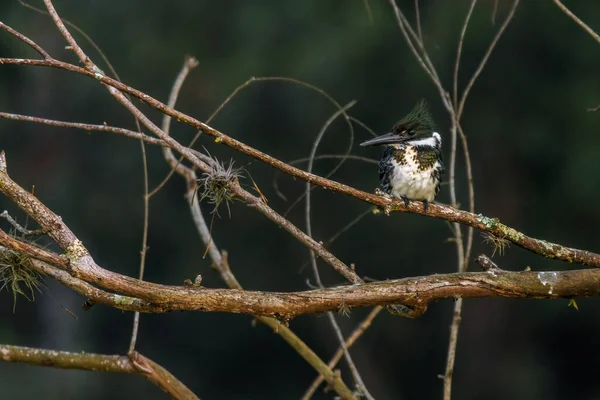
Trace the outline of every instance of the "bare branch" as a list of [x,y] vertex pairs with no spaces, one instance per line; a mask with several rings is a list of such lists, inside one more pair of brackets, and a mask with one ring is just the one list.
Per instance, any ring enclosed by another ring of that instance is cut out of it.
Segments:
[[86,131],[93,131],[110,132],[119,134],[128,137],[142,140],[147,143],[155,145],[165,146],[165,144],[162,140],[134,131],[122,128],[110,126],[105,124],[101,125],[60,121],[30,116],[0,112],[0,118],[12,120],[31,122],[51,126],[80,129]]
[[595,40],[600,44],[600,36],[594,31],[586,24],[574,14],[559,0],[553,0],[556,5],[568,16],[582,28]]
[[75,40],[67,29],[64,23],[58,14],[56,10],[53,5],[51,0],[44,0],[44,3],[47,9],[50,16],[54,22],[58,29],[69,45],[78,57],[80,61],[84,65],[86,69],[96,72],[100,72],[102,70],[95,66]]
[[39,53],[43,58],[47,60],[51,60],[52,58],[44,49],[32,40],[26,36],[17,31],[0,21],[0,28],[8,32],[22,41]]
[[423,45],[408,23],[404,15],[396,4],[396,0],[388,0],[394,10],[398,25],[411,51],[422,68],[431,79],[438,90],[443,103],[448,111],[452,114],[453,113],[452,105],[448,95],[444,89],[434,68],[426,52],[420,54],[412,40],[416,42],[420,49],[424,51]]
[[[366,386],[345,344],[343,335],[333,313],[328,311],[327,315],[336,336],[343,350],[346,361],[354,379],[357,389],[369,400],[373,399]],[[336,118],[343,114],[345,115],[346,111],[356,103],[352,101],[333,114],[325,123],[321,129],[314,142],[309,156],[309,160],[307,170],[311,173],[316,152],[319,144],[327,129]],[[304,194],[306,198],[305,207],[305,214],[306,232],[308,237],[312,238],[311,210],[311,184],[307,182]],[[323,286],[318,269],[315,253],[313,250],[309,250],[312,268],[316,283],[319,288],[323,288]],[[353,125],[349,124],[351,129]]]
[[31,235],[40,235],[46,233],[42,230],[29,230],[17,223],[15,219],[11,217],[7,210],[6,210],[1,213],[0,214],[0,218],[3,218],[7,220],[13,227],[16,231],[24,235],[30,236]]
[[[354,398],[353,394],[344,383],[340,376],[332,371],[317,355],[312,349],[308,346],[292,331],[276,319],[262,316],[257,316],[258,321],[270,327],[275,333],[279,335],[320,374],[337,393],[344,398]],[[242,290],[242,287],[230,269],[227,252],[219,252],[201,211],[198,201],[198,197],[194,195],[196,190],[196,180],[187,175],[188,189],[186,195],[195,225],[202,240],[208,248],[208,253],[212,260],[214,268],[219,272],[222,278],[229,288],[234,289]]]
[[489,46],[478,67],[469,81],[461,97],[460,103],[456,111],[457,117],[458,121],[462,115],[467,97],[472,87],[484,68],[499,39],[512,19],[514,15],[520,0],[515,0],[512,5],[507,16]]
[[[140,253],[139,272],[138,279],[143,280],[145,269],[145,265],[148,248],[147,241],[148,241],[149,219],[149,190],[148,169],[147,156],[144,141],[140,140],[143,168],[144,196],[143,194],[144,215],[142,233],[142,240]],[[131,357],[134,353],[139,327],[140,313],[135,311],[129,349],[127,354]],[[141,129],[138,122],[138,128]]]
[[[588,251],[569,248],[560,245],[529,237],[514,229],[502,224],[496,219],[487,217],[437,204],[432,204],[428,209],[427,215],[417,204],[411,203],[407,208],[402,201],[387,199],[383,197],[361,191],[341,183],[312,174],[283,162],[224,134],[187,115],[172,109],[150,96],[106,76],[102,75],[97,79],[109,85],[139,98],[158,110],[189,124],[218,139],[219,142],[276,168],[290,175],[335,192],[341,193],[391,211],[410,212],[455,222],[489,232],[497,236],[504,237],[517,245],[546,257],[559,259],[571,262],[575,262],[595,267],[600,266],[600,255]],[[29,65],[50,66],[65,69],[85,75],[93,76],[94,74],[84,69],[65,63],[57,61],[12,59],[0,58],[0,63],[23,65]],[[184,147],[170,137],[160,137],[168,145],[186,156],[186,158],[200,168],[206,169],[206,165],[202,164],[190,149]],[[163,132],[145,117],[145,125],[153,127],[153,132]],[[319,247],[314,243],[315,248]]]
[[415,12],[415,17],[418,37],[421,42],[423,42],[421,26],[420,10],[419,5],[419,0],[415,0],[414,2]]
[[23,363],[33,365],[65,369],[73,369],[106,372],[113,372],[142,375],[174,398],[189,400],[199,398],[167,370],[139,353],[134,352],[132,361],[126,356],[85,353],[77,353],[0,344],[0,360],[7,362]]
[[[186,55],[182,68],[177,77],[172,87],[168,102],[169,107],[174,108],[181,88],[185,80],[191,71],[193,69],[197,67],[199,63],[197,59]],[[159,191],[168,181],[175,172],[177,172],[185,176],[190,171],[185,166],[181,164],[183,157],[178,160],[173,154],[172,148],[163,147],[163,155],[171,168],[171,170],[159,185],[149,193],[149,197],[151,197]],[[163,114],[162,129],[166,134],[170,134],[170,124],[172,119],[168,114]]]
[[453,84],[453,99],[454,109],[457,109],[458,105],[458,75],[462,50],[463,45],[467,27],[473,12],[475,6],[478,0],[472,0],[463,26],[458,44],[454,73]]

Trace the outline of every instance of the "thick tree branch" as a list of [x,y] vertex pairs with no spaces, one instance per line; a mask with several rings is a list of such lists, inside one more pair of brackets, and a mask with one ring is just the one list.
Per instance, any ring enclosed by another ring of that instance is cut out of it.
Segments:
[[199,399],[196,395],[167,370],[151,360],[136,352],[132,353],[131,359],[126,356],[68,352],[0,344],[0,360],[7,362],[14,362],[56,368],[135,374],[143,376],[166,392],[175,399]]
[[[157,313],[179,310],[240,313],[269,316],[285,321],[301,315],[376,305],[403,304],[425,311],[429,304],[440,299],[486,297],[525,298],[569,298],[577,296],[591,296],[600,294],[600,269],[589,269],[566,271],[536,272],[529,271],[519,272],[496,271],[444,274],[351,285],[299,292],[282,293],[228,289],[215,289],[161,285],[135,279],[97,268],[98,274],[91,276],[96,284],[110,289],[115,292],[138,298],[134,299],[117,296],[113,304],[110,298],[103,298],[98,301],[126,310]],[[0,235],[0,244],[14,251],[22,251],[23,247],[13,248],[13,242],[6,242],[6,235]],[[91,293],[83,286],[75,289],[92,300],[97,302],[96,293]],[[89,281],[89,276],[80,278]]]

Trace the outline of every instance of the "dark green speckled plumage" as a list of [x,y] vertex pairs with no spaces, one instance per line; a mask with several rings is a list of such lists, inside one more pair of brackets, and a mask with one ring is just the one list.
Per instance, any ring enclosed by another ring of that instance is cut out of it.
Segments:
[[411,112],[396,123],[392,129],[393,132],[400,135],[409,133],[414,131],[413,135],[418,136],[424,134],[431,134],[435,129],[435,125],[432,117],[428,109],[427,103],[424,99],[420,99]]
[[395,197],[402,198],[407,205],[410,200],[422,200],[426,211],[428,202],[433,200],[439,191],[444,172],[441,149],[441,136],[434,131],[435,127],[432,117],[427,108],[427,103],[421,99],[409,113],[395,124],[390,132],[362,143],[361,146],[387,145],[379,165],[379,174],[383,191]]

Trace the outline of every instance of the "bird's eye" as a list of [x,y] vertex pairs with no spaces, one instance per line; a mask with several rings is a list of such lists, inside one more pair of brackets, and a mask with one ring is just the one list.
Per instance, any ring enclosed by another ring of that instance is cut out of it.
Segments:
[[409,130],[408,133],[409,136],[413,136],[417,133],[413,130]]

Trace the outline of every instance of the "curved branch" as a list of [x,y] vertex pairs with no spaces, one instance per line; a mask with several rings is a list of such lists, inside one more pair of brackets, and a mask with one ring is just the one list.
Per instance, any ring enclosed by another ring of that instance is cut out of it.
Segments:
[[139,353],[133,352],[130,358],[126,356],[85,353],[78,353],[0,344],[0,360],[7,362],[22,363],[33,365],[67,369],[73,369],[106,372],[115,372],[141,375],[146,378],[176,399],[199,399],[196,395],[167,370]]

